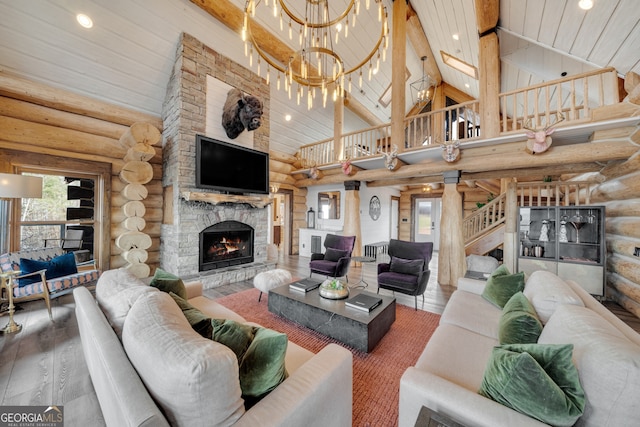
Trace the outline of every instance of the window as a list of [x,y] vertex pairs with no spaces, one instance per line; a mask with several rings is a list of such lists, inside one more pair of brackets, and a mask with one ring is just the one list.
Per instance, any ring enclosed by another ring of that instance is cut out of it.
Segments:
[[[27,250],[36,249],[48,246],[63,246],[68,249],[82,250],[89,259],[93,258],[94,227],[95,223],[95,178],[88,176],[74,176],[53,174],[31,173],[23,173],[27,175],[43,177],[43,197],[39,199],[22,199],[19,224],[20,236],[20,250]],[[71,230],[82,231],[80,240],[76,239],[67,241],[62,240],[71,238]]]
[[13,203],[10,216],[9,250],[13,251],[43,248],[46,242],[48,246],[60,246],[60,239],[78,230],[82,230],[82,256],[95,260],[99,269],[109,268],[110,249],[111,207],[111,164],[39,154],[0,149],[0,155],[12,165],[14,173],[39,176],[43,177],[43,197],[39,199],[22,199],[20,203]]

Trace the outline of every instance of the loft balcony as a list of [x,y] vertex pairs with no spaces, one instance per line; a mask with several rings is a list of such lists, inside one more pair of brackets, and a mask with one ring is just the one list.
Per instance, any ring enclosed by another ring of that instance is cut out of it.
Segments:
[[[331,138],[302,146],[297,154],[299,167],[293,174],[309,174],[312,168],[327,170],[341,167],[340,160],[349,160],[361,180],[382,179],[380,173],[386,173],[388,178],[423,178],[429,175],[440,178],[443,170],[462,169],[468,172],[478,172],[490,170],[535,167],[536,163],[550,162],[553,148],[594,142],[594,137],[609,137],[611,133],[595,132],[639,126],[640,118],[616,106],[620,104],[617,73],[612,67],[555,80],[500,94],[497,101],[499,106],[499,131],[497,136],[488,137],[483,134],[484,124],[481,119],[482,100],[475,100],[413,116],[404,119],[404,140],[399,143],[391,139],[391,123],[344,134],[339,142]],[[508,164],[498,165],[485,159],[477,165],[470,158],[495,154],[503,156],[522,154],[526,146],[526,128],[555,128],[552,147],[549,152],[534,156],[522,156]],[[443,144],[459,143],[460,150],[478,149],[465,156],[468,161],[457,165],[445,162],[442,158]],[[395,151],[402,167],[393,172],[385,171],[384,155]],[[322,183],[337,182],[346,178],[332,175],[323,179]],[[589,162],[613,160],[606,155],[601,159],[592,159],[587,155],[583,160]],[[303,180],[299,184],[313,185],[313,180]],[[557,160],[563,164],[569,163],[567,158]],[[619,158],[627,158],[630,152]],[[411,167],[418,164],[421,168]]]

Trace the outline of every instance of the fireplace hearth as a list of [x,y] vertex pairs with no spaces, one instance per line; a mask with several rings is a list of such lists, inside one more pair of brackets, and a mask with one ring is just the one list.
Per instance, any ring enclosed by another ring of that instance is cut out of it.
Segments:
[[200,256],[199,271],[205,271],[254,262],[254,229],[250,226],[241,222],[230,220],[217,223],[210,226],[200,232]]

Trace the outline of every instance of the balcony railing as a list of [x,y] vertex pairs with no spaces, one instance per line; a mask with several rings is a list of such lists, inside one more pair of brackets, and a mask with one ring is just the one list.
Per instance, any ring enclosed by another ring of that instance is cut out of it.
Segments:
[[532,86],[499,94],[501,114],[501,129],[503,133],[513,131],[521,131],[525,122],[530,121],[530,125],[537,128],[552,125],[560,112],[564,116],[565,124],[581,122],[590,119],[592,109],[618,103],[618,81],[617,74],[613,68],[607,68],[538,84]]
[[[564,116],[563,126],[584,122],[590,119],[592,110],[607,105],[618,103],[618,78],[614,68],[607,68],[547,82],[499,94],[499,100],[501,112],[500,124],[501,134],[518,132],[522,132],[523,126],[529,120],[529,127],[539,128],[552,125],[558,118],[558,112]],[[404,122],[405,134],[405,150],[418,149],[457,140],[463,142],[481,138],[480,104],[478,100],[464,103],[406,118]],[[382,152],[390,152],[396,142],[391,141],[391,124],[386,124],[342,135],[342,153],[336,152],[333,137],[302,146],[298,154],[304,168],[326,165],[336,163],[341,159],[356,160],[378,155]]]
[[405,149],[420,148],[427,146],[439,145],[449,141],[464,141],[480,138],[479,101],[470,101],[465,103],[454,105],[443,109],[405,118]]

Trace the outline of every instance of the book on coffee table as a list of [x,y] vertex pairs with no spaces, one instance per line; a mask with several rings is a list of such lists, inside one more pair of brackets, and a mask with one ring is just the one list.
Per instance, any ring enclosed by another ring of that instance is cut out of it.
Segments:
[[376,308],[376,307],[382,303],[382,298],[381,298],[363,293],[361,293],[350,298],[345,301],[345,305],[352,308],[364,311],[369,312]]
[[305,293],[318,288],[321,283],[316,280],[310,279],[303,279],[289,284],[289,288],[293,290],[305,292]]

